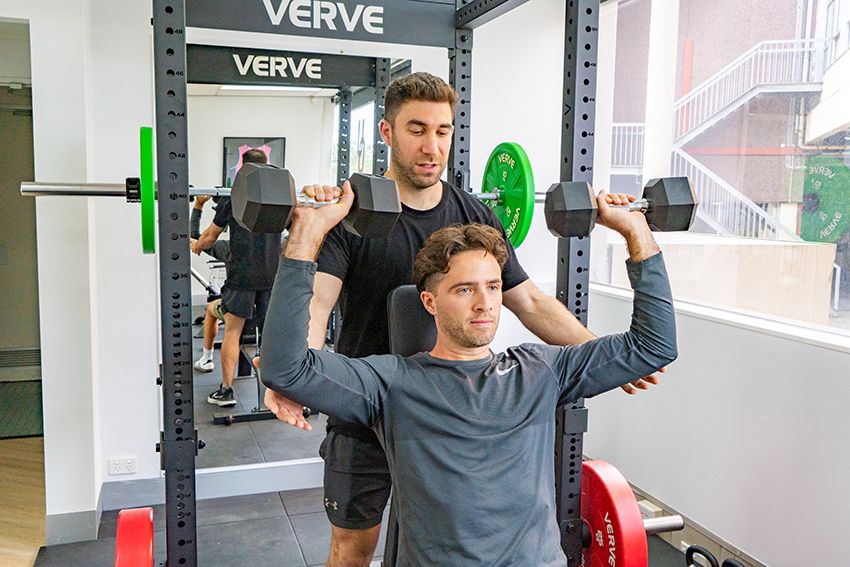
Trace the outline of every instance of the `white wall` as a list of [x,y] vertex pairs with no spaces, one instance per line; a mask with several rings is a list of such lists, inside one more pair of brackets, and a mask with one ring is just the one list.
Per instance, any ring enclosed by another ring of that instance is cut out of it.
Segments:
[[[841,543],[850,531],[850,490],[846,487],[850,462],[850,423],[846,418],[846,401],[850,395],[850,336],[780,324],[679,302],[677,309],[679,357],[662,376],[662,384],[634,397],[615,391],[589,401],[589,430],[585,437],[585,454],[613,463],[631,483],[758,560],[769,566],[816,565],[845,565],[847,561]],[[632,301],[622,291],[593,285],[589,310],[589,328],[598,335],[621,331],[628,327]]]
[[[155,259],[141,255],[138,208],[102,199],[38,197],[37,203],[40,326],[41,330],[48,543],[92,538],[97,520],[97,500],[106,472],[106,458],[131,455],[138,458],[139,477],[158,475],[158,458],[154,451],[158,410],[156,385],[158,317]],[[118,182],[138,172],[138,127],[152,124],[152,108],[150,3],[145,0],[120,2],[47,0],[23,3],[1,0],[0,17],[22,19],[30,23],[33,99],[33,120],[36,181],[79,182]]]

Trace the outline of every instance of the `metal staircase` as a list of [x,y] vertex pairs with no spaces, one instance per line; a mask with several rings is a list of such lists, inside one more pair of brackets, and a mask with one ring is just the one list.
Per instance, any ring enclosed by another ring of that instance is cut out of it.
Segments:
[[815,92],[821,89],[822,71],[818,54],[823,42],[812,40],[790,40],[786,41],[767,41],[759,43],[696,88],[677,101],[674,107],[674,143],[680,148],[719,122],[751,99],[761,94]]
[[699,205],[697,212],[698,218],[707,224],[719,234],[766,239],[801,241],[802,239],[752,201],[691,157],[679,148],[675,148],[672,157],[672,176],[687,176],[692,183],[697,194]]
[[[796,40],[792,41],[767,41],[759,43],[675,103],[674,110],[674,147],[672,157],[672,175],[688,176],[695,187],[700,203],[697,216],[719,234],[782,240],[801,240],[800,238],[744,195],[685,152],[683,147],[749,101],[761,94],[818,92],[821,88],[822,74],[820,57],[822,42],[813,40]],[[615,124],[613,132],[612,172],[641,171],[643,160],[643,124]]]

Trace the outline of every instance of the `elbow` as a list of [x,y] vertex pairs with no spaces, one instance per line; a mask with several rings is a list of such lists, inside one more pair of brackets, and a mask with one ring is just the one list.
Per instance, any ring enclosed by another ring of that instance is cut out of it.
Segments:
[[675,361],[678,356],[678,351],[675,336],[667,340],[656,338],[653,340],[639,340],[643,354],[642,358],[644,363],[654,369],[653,372],[665,367]]
[[667,350],[662,356],[664,361],[662,367],[666,366],[673,363],[678,357],[678,351],[677,346],[674,342],[669,346]]
[[297,366],[288,365],[286,366],[279,366],[269,363],[264,363],[261,358],[260,373],[262,383],[268,388],[276,392],[283,394],[290,388],[297,378]]
[[654,350],[653,354],[656,361],[655,365],[657,365],[659,369],[663,368],[674,362],[678,357],[678,351],[676,341],[674,340],[660,344]]

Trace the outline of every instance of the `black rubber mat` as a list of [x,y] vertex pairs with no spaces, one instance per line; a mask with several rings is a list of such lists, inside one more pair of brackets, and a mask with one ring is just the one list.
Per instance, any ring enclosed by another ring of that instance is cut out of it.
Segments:
[[33,380],[29,381],[0,382],[0,439],[43,436],[42,393],[40,380]]

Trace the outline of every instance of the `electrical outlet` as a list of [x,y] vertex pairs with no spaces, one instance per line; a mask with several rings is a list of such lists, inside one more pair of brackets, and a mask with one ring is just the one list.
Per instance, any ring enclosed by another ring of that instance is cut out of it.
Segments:
[[136,457],[129,457],[131,458],[109,459],[108,464],[108,475],[118,475],[131,474],[136,472]]
[[641,512],[642,518],[647,519],[661,517],[663,513],[662,509],[654,504],[646,500],[639,500],[638,505]]

